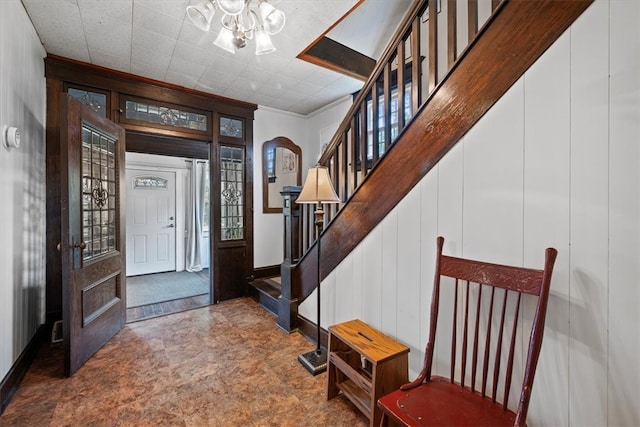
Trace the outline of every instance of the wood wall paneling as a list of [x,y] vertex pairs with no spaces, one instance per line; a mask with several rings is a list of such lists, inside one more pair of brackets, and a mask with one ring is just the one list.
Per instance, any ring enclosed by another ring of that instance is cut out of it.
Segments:
[[[637,365],[637,356],[640,352],[640,314],[638,307],[640,300],[640,272],[638,266],[640,255],[640,179],[638,164],[640,157],[640,92],[638,88],[640,72],[640,56],[637,52],[640,45],[640,32],[637,27],[640,16],[640,5],[636,2],[625,2],[611,1],[610,6],[610,39],[609,43],[610,73],[610,102],[609,119],[610,127],[609,166],[609,279],[608,304],[608,367],[609,377],[614,379],[608,381],[608,425],[640,425],[640,410],[635,402],[636,390],[640,390],[640,369],[628,369]],[[636,39],[636,55],[630,54],[628,44]]]
[[362,312],[364,301],[364,294],[368,289],[364,287],[362,270],[365,265],[362,258],[362,248],[356,248],[356,249],[352,258],[353,265],[352,276],[353,285],[352,290],[352,301],[354,302],[352,310],[352,318],[362,318]]
[[427,175],[418,186],[420,195],[419,216],[418,222],[420,240],[418,266],[419,264],[418,281],[419,293],[416,297],[418,308],[417,320],[418,324],[417,348],[411,351],[416,354],[409,356],[416,361],[412,366],[420,366],[424,359],[424,352],[428,337],[430,321],[430,312],[422,307],[430,307],[435,269],[436,249],[436,239],[438,235],[438,218],[439,166],[432,173]]
[[[464,173],[463,228],[464,250],[462,256],[474,259],[490,259],[497,263],[512,264],[522,264],[522,214],[523,162],[522,150],[523,140],[523,101],[522,80],[519,80],[465,137],[464,152],[465,164]],[[499,239],[493,237],[497,235],[504,236]]]
[[378,226],[382,231],[382,279],[383,287],[381,291],[382,295],[381,326],[381,330],[386,331],[393,336],[396,336],[397,330],[396,308],[397,304],[398,266],[397,262],[398,240],[398,213],[392,210]]
[[383,262],[382,257],[382,253],[379,248],[383,246],[383,238],[382,227],[376,227],[366,238],[362,246],[362,292],[364,293],[360,301],[362,307],[361,311],[362,315],[361,318],[367,323],[377,329],[381,329],[381,317],[382,307],[385,303],[382,299],[382,268]]
[[[534,389],[531,400],[528,420],[530,424],[569,425],[568,394],[560,392],[553,394],[553,400],[539,391],[541,387],[557,390],[568,390],[569,366],[569,324],[570,302],[569,282],[570,270],[570,248],[569,244],[570,216],[570,156],[570,35],[567,31],[527,73],[524,78],[524,109],[525,113],[524,130],[524,265],[542,265],[543,255],[539,248],[554,246],[558,251],[552,279],[543,349],[540,356]],[[524,320],[530,318],[525,312]]]
[[399,341],[411,348],[409,359],[411,364],[418,363],[424,359],[419,356],[419,351],[424,347],[424,343],[420,343],[420,315],[420,288],[421,252],[420,225],[421,213],[420,209],[421,205],[420,192],[416,191],[408,194],[397,206],[398,214],[403,220],[398,222],[397,237],[399,243],[397,247],[397,308],[396,319],[399,327],[395,336]]
[[575,425],[588,425],[599,419],[603,424],[607,419],[607,390],[602,385],[607,383],[607,301],[609,292],[608,273],[608,205],[609,173],[607,160],[609,155],[608,95],[609,18],[608,14],[609,2],[595,2],[571,28],[571,188],[571,235],[570,317],[570,343],[569,362],[572,372],[589,372],[589,375],[569,375],[569,396],[570,422]]

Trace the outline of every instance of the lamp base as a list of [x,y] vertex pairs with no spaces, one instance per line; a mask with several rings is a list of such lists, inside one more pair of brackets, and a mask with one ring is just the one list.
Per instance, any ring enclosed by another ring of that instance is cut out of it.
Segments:
[[325,351],[316,349],[307,353],[298,356],[298,360],[311,374],[315,376],[321,373],[326,371],[327,367],[327,355]]

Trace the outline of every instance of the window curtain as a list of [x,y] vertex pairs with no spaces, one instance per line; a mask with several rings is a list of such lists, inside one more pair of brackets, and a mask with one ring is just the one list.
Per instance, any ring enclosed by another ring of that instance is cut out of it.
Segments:
[[204,205],[205,177],[207,166],[205,162],[199,161],[192,159],[191,164],[190,196],[187,208],[188,215],[187,234],[186,261],[186,270],[192,272],[202,271],[202,249]]

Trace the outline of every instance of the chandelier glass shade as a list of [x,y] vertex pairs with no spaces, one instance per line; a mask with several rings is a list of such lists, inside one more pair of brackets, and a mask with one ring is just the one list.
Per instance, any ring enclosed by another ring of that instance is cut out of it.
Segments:
[[221,28],[213,44],[229,52],[233,53],[247,45],[247,41],[255,38],[256,56],[270,53],[276,50],[270,37],[280,32],[284,27],[286,19],[284,14],[281,10],[277,9],[267,0],[206,0],[198,4],[187,6],[186,13],[192,23],[199,29],[206,32],[210,30],[213,17],[218,9],[223,13],[221,20]]

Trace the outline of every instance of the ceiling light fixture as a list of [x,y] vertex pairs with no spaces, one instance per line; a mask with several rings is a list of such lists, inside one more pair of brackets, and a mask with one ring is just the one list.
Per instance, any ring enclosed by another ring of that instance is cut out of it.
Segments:
[[246,46],[248,40],[255,38],[256,49],[255,54],[260,55],[270,53],[276,50],[271,40],[271,36],[280,32],[285,24],[285,15],[282,11],[277,9],[267,0],[206,0],[196,5],[191,5],[186,8],[187,15],[192,23],[202,31],[209,31],[213,17],[219,8],[224,14],[221,19],[222,27],[217,37],[213,43],[217,46],[232,53]]

